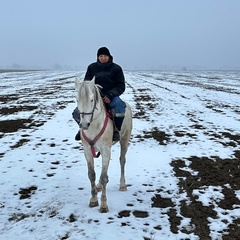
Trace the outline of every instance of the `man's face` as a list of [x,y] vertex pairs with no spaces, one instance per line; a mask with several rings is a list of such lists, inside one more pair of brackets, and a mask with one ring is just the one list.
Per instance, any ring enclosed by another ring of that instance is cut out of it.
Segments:
[[99,55],[98,60],[102,63],[107,63],[109,59],[109,56],[108,55],[102,54],[103,55]]

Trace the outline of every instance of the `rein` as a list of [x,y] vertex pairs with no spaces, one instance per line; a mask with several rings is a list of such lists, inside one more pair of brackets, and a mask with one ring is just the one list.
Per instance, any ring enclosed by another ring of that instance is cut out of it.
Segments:
[[100,156],[100,152],[99,152],[96,154],[94,147],[94,145],[104,132],[106,128],[108,121],[109,117],[108,119],[107,113],[106,115],[103,127],[97,136],[92,140],[89,139],[85,134],[83,130],[81,130],[82,135],[83,137],[88,143],[90,145],[92,154],[94,158],[98,158]]

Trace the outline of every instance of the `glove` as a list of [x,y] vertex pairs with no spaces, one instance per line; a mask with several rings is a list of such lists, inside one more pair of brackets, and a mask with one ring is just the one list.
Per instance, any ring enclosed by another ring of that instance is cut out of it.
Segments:
[[104,103],[110,104],[109,103],[111,102],[109,98],[106,96],[104,96],[103,99]]

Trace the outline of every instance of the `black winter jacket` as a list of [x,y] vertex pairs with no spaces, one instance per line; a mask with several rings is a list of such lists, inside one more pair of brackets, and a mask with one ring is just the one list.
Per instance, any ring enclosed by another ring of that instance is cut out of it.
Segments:
[[113,63],[113,60],[112,55],[107,63],[102,63],[99,61],[93,63],[88,66],[87,71],[85,75],[84,80],[92,80],[95,75],[95,83],[100,85],[104,88],[101,89],[102,97],[107,96],[110,100],[116,96],[120,96],[125,90],[125,80],[123,72],[121,67],[115,63]]

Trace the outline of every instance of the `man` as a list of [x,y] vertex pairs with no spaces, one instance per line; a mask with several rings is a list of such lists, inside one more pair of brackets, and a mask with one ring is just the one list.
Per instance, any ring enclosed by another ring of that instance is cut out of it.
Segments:
[[[84,80],[91,80],[95,75],[95,83],[102,86],[101,92],[103,100],[106,105],[106,107],[112,110],[114,115],[114,119],[115,129],[113,135],[113,141],[119,141],[120,137],[119,132],[121,129],[122,124],[125,114],[125,110],[126,106],[125,102],[123,102],[119,96],[125,91],[125,80],[123,72],[121,67],[117,64],[113,62],[113,58],[108,48],[104,47],[100,47],[97,52],[97,61],[93,63],[88,66],[87,71],[85,75]],[[79,124],[80,120],[80,115],[78,109],[76,108],[73,113],[73,117]],[[75,138],[76,140],[80,140],[80,132],[78,132]]]

